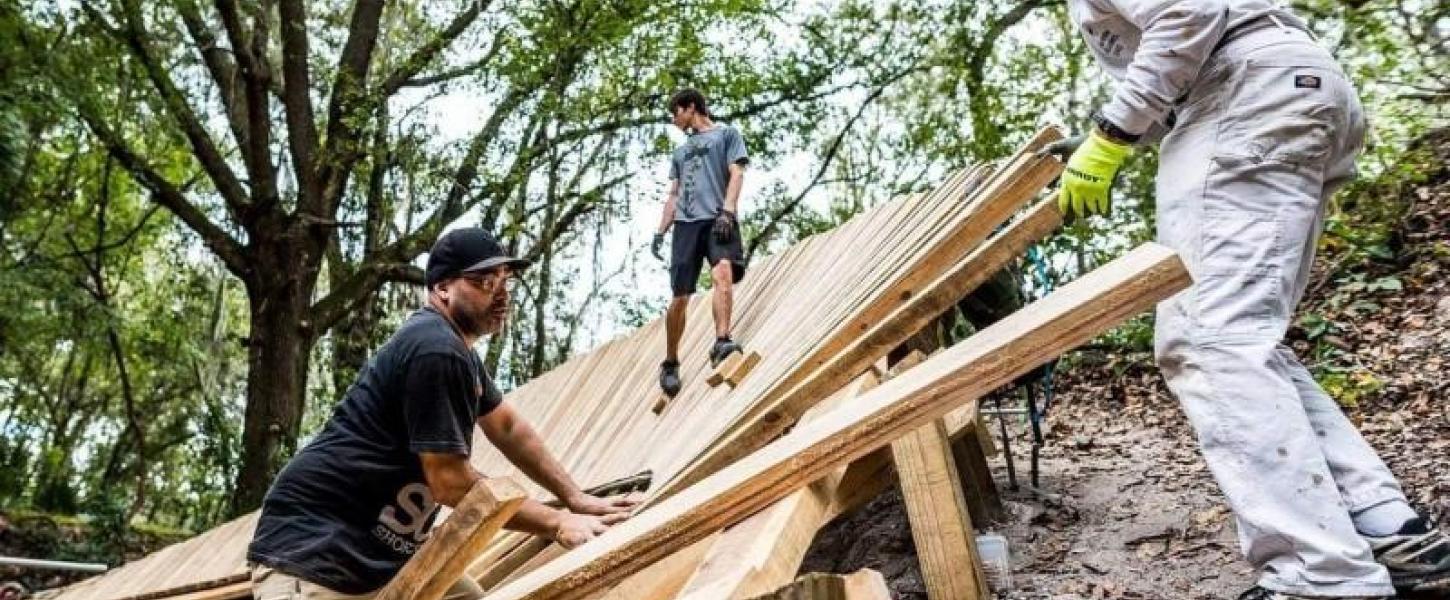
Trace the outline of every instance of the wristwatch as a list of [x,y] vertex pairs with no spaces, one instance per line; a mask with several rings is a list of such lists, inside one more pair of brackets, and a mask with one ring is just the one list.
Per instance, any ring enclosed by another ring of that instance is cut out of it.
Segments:
[[1092,116],[1092,121],[1099,132],[1103,134],[1111,140],[1126,144],[1136,144],[1141,137],[1141,134],[1133,134],[1129,133],[1109,120],[1100,113],[1096,112]]

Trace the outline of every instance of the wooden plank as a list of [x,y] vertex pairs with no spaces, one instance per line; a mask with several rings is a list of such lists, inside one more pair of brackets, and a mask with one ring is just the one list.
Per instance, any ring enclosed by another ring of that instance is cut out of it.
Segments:
[[700,564],[716,546],[722,533],[718,532],[689,546],[685,549],[669,556],[630,576],[605,593],[598,596],[601,600],[667,600],[675,597],[686,585]]
[[745,360],[744,353],[737,351],[732,353],[717,366],[709,376],[706,381],[709,386],[716,387],[725,382],[727,378],[727,374],[738,368]]
[[974,532],[943,421],[936,419],[891,442],[892,453],[924,581],[930,598],[945,600],[976,600],[989,596],[975,542]]
[[1180,259],[1168,248],[1149,243],[1092,272],[937,355],[915,369],[911,375],[889,381],[850,404],[829,413],[639,515],[610,529],[595,540],[488,594],[491,600],[585,597],[698,540],[786,496],[840,466],[860,458],[961,405],[965,405],[1191,284],[1189,276]]
[[468,565],[487,545],[492,538],[516,512],[526,497],[524,489],[510,477],[478,480],[444,523],[435,529],[417,552],[376,596],[374,600],[439,600],[464,573]]
[[[718,539],[678,595],[681,600],[712,600],[741,599],[765,593],[790,582],[794,578],[818,530],[841,512],[863,503],[883,491],[891,480],[882,478],[864,481],[850,470],[878,472],[869,456],[836,471],[728,528]],[[849,386],[815,407],[803,417],[802,422],[808,422],[840,406],[849,404],[854,398],[878,385],[880,377],[874,367],[859,377]],[[848,473],[852,473],[850,481],[858,488],[842,489],[842,482],[847,480]],[[875,493],[860,488],[874,488]]]
[[250,581],[244,581],[206,590],[196,591],[179,595],[167,596],[165,600],[237,600],[248,599],[252,597],[251,591],[252,585]]
[[781,387],[785,392],[764,398],[743,419],[744,424],[731,430],[663,486],[648,504],[668,496],[752,452],[779,436],[813,404],[850,380],[878,358],[939,315],[1062,222],[1054,202],[1037,204],[1017,225],[994,236],[998,241],[966,253],[989,236],[990,232],[1061,171],[1060,160],[1042,156],[1001,186],[983,190],[984,200],[952,236],[954,251],[931,256],[913,267],[909,277],[878,296],[832,338],[817,348]]
[[754,597],[750,600],[891,600],[892,596],[883,576],[877,571],[870,569],[863,569],[848,575],[826,573],[810,573],[773,592]]
[[761,362],[762,356],[757,352],[751,350],[739,364],[726,372],[725,381],[732,389],[738,387],[745,377]]

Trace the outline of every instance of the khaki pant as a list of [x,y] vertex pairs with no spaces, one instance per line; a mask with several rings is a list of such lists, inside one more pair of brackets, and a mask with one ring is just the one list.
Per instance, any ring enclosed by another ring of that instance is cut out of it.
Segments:
[[1159,241],[1179,252],[1193,276],[1194,286],[1159,305],[1156,326],[1157,363],[1197,433],[1205,459],[1236,516],[1240,541],[1247,559],[1261,571],[1260,586],[1298,595],[1335,597],[1391,595],[1390,578],[1352,524],[1351,513],[1404,498],[1392,474],[1281,339],[1305,290],[1329,195],[1354,175],[1353,161],[1365,132],[1364,118],[1354,90],[1329,54],[1301,32],[1270,27],[1228,44],[1205,65],[1172,133],[1162,142],[1157,187]]
[[[369,600],[375,596],[376,592],[354,595],[340,593],[319,585],[276,571],[269,567],[257,566],[252,569],[251,580],[253,585],[252,596],[255,600]],[[477,600],[483,598],[484,592],[478,584],[469,579],[465,578],[455,583],[444,595],[444,600]]]

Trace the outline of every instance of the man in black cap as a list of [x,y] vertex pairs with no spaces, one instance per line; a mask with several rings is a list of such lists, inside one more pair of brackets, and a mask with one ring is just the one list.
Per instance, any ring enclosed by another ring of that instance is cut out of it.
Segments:
[[[257,600],[368,598],[386,584],[425,541],[440,504],[454,507],[481,476],[468,462],[475,422],[493,444],[527,476],[556,495],[567,508],[559,510],[529,499],[506,527],[550,538],[567,548],[578,546],[627,516],[635,498],[602,499],[582,492],[527,422],[508,403],[486,374],[473,346],[481,337],[499,332],[507,317],[512,276],[529,266],[528,261],[508,256],[497,242],[480,228],[466,228],[449,231],[434,244],[426,268],[427,300],[372,357],[320,433],[285,466],[266,495],[247,559],[253,564],[253,595]],[[483,592],[475,582],[464,577],[444,596],[449,600],[481,599]]]

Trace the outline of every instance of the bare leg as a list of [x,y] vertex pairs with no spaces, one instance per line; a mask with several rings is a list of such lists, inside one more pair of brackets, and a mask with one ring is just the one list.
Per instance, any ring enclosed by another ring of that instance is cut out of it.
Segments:
[[666,361],[678,361],[678,345],[686,324],[687,311],[689,303],[689,295],[677,296],[673,298],[668,308],[666,317],[667,349]]
[[712,305],[717,337],[723,338],[730,336],[731,326],[731,317],[733,305],[733,273],[731,261],[727,260],[721,260],[711,268],[711,273],[713,282]]

